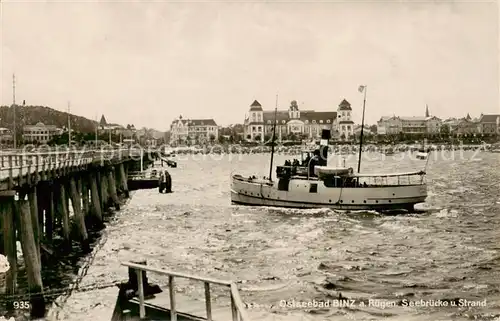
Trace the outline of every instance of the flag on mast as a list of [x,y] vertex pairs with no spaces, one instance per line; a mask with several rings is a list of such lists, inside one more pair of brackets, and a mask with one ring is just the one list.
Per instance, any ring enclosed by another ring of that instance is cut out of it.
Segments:
[[361,85],[358,87],[358,91],[361,93],[363,93],[364,89],[365,91],[366,86],[365,85]]

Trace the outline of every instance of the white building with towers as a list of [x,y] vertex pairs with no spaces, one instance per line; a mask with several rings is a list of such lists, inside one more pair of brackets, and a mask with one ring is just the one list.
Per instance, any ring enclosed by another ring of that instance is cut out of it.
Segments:
[[[338,111],[327,111],[323,112],[311,110],[300,110],[296,100],[291,101],[288,110],[278,110],[276,113],[276,134],[278,141],[308,139],[314,140],[320,138],[322,129],[330,129],[332,132],[332,137],[349,139],[353,135],[354,129],[354,123],[352,120],[352,109],[349,103],[344,98],[336,110]],[[248,141],[263,142],[270,141],[273,133],[273,122],[275,118],[275,113],[274,109],[268,110],[264,110],[258,101],[254,100],[249,109],[244,121],[244,138]]]
[[347,100],[343,99],[339,105],[337,113],[338,132],[341,139],[347,139],[351,138],[354,134],[354,123],[352,119],[352,109],[350,104]]

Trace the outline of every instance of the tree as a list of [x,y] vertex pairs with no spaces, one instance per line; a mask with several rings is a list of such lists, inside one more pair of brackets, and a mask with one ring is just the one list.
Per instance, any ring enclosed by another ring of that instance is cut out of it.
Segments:
[[443,124],[440,129],[440,134],[444,136],[448,136],[450,133],[450,126],[447,124]]
[[210,140],[210,142],[213,144],[214,143],[216,138],[214,134],[210,134],[210,138],[209,136]]
[[345,140],[346,138],[345,132],[344,134],[343,132],[340,136],[341,141],[342,140]]

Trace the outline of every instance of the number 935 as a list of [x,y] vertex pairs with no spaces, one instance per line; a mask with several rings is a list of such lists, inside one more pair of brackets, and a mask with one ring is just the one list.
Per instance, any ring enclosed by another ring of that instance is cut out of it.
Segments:
[[14,301],[13,304],[14,309],[18,309],[23,310],[30,309],[30,302],[28,301]]

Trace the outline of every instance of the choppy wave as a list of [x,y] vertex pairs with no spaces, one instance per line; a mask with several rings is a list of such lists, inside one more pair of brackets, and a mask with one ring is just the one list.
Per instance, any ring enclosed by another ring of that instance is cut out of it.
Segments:
[[[268,158],[264,155],[248,155],[240,160],[184,162],[171,171],[174,194],[159,194],[155,191],[139,191],[106,231],[108,240],[96,257],[83,284],[106,282],[127,277],[127,270],[119,265],[124,260],[147,259],[148,265],[221,278],[238,280],[242,295],[254,320],[475,320],[494,320],[500,316],[500,258],[499,249],[500,197],[497,154],[485,154],[475,162],[458,162],[452,166],[447,162],[431,161],[428,169],[429,197],[422,214],[385,216],[372,212],[338,212],[327,209],[301,210],[275,208],[231,206],[229,202],[229,173],[238,167],[267,174]],[[110,320],[118,289],[110,288],[91,292],[76,293],[69,299],[59,320]],[[283,307],[282,303],[331,301],[339,298],[354,300],[354,306],[326,308],[320,306],[309,308]],[[178,283],[183,295],[202,298],[203,288],[186,281]],[[375,164],[365,164],[368,171],[410,166],[393,163]],[[449,306],[408,307],[405,302],[445,303]],[[456,306],[465,299],[476,302],[486,301],[486,306]],[[150,280],[166,285],[165,279],[151,274]],[[225,293],[216,291],[215,296],[223,298]]]

